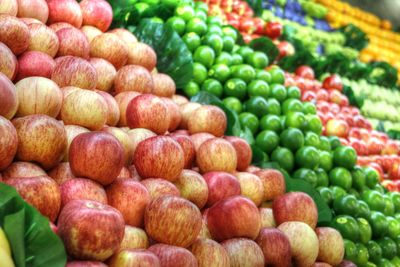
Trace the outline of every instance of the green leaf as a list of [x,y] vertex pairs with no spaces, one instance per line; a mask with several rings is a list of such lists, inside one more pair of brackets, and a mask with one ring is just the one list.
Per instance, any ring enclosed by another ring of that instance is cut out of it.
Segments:
[[64,267],[66,263],[67,259],[63,243],[59,237],[51,230],[48,219],[44,217],[34,208],[28,204],[22,199],[14,188],[0,182],[0,190],[1,194],[0,205],[0,224],[3,228],[11,246],[14,261],[17,267],[41,267],[45,266],[60,267]]
[[157,54],[157,68],[159,72],[167,74],[175,81],[177,88],[182,88],[192,79],[193,71],[193,62],[192,55],[183,41],[177,33],[172,28],[160,23],[157,23],[148,19],[146,19],[141,21],[135,30],[136,37],[141,41],[151,46]]
[[268,162],[268,155],[257,146],[253,144],[252,146],[251,144],[252,154],[252,163],[257,166],[261,166],[259,165]]
[[361,109],[364,103],[365,97],[364,95],[361,95],[357,97],[354,92],[350,86],[344,85],[343,88],[343,93],[348,97],[350,104],[359,108],[360,109]]
[[392,129],[391,129],[387,131],[388,136],[392,139],[399,140],[400,140],[400,131]]
[[397,82],[397,70],[387,62],[374,62],[369,64],[373,69],[372,70],[367,80],[371,83],[390,88],[395,86]]
[[[196,102],[201,104],[214,105],[220,107],[225,113],[227,117],[227,128],[225,134],[227,135],[240,136],[242,133],[238,116],[235,112],[225,106],[221,100],[217,97],[207,92],[202,91],[198,93],[198,94],[191,98],[191,102]],[[247,132],[243,134],[247,135]]]
[[249,44],[249,46],[254,49],[254,50],[263,52],[267,55],[270,62],[272,62],[277,58],[279,54],[279,50],[278,49],[272,41],[272,40],[267,37],[259,37],[261,38],[253,39]]
[[347,46],[351,47],[360,51],[361,50],[367,46],[369,41],[367,35],[359,28],[353,24],[349,24],[339,29],[344,34],[346,39],[345,46]]
[[244,127],[246,128],[240,132],[239,137],[240,137],[246,140],[249,145],[253,145],[255,142],[255,140],[253,134],[249,128],[248,127]]
[[263,10],[262,3],[264,1],[260,0],[247,0],[247,2],[254,12],[256,16],[260,17],[262,14]]

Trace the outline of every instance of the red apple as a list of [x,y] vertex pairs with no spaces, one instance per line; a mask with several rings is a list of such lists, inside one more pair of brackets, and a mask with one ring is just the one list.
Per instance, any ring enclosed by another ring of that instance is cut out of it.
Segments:
[[63,56],[65,57],[60,57],[55,60],[56,66],[53,72],[51,79],[57,83],[60,87],[73,86],[78,87],[84,89],[95,89],[97,82],[98,77],[95,68],[87,61],[81,58],[72,56]]
[[49,79],[41,77],[30,77],[24,79],[20,81],[15,85],[18,98],[19,106],[16,115],[18,117],[22,117],[30,115],[39,114],[43,114],[55,118],[60,113],[63,97],[62,92],[56,83]]
[[128,59],[127,64],[132,65],[137,65],[145,67],[148,71],[152,71],[155,67],[157,62],[157,56],[154,50],[148,45],[144,43],[137,42],[132,44],[131,43],[128,53]]
[[39,210],[42,215],[48,217],[51,222],[53,222],[56,220],[60,210],[61,200],[60,191],[57,183],[50,178],[46,176],[40,176],[36,177],[14,178],[6,179],[5,183],[14,187],[25,201],[30,204],[34,207]]
[[212,237],[209,231],[206,220],[205,215],[207,211],[207,209],[205,210],[203,210],[202,225],[200,232],[198,236],[198,240],[200,238],[208,239],[212,239]]
[[223,139],[218,138],[214,138],[204,142],[199,148],[197,152],[196,159],[197,164],[203,174],[204,173],[214,171],[218,171],[233,172],[236,170],[237,162],[237,157],[235,148],[227,141]]
[[223,136],[226,129],[227,123],[227,119],[225,114],[222,109],[218,107],[210,105],[203,105],[191,113],[188,119],[188,131],[192,134],[203,132],[207,132],[212,134],[217,137]]
[[99,29],[95,27],[86,25],[82,27],[81,30],[86,37],[89,43],[96,37],[102,34],[103,32]]
[[327,263],[321,262],[316,262],[311,266],[314,267],[331,267],[333,266]]
[[202,219],[199,209],[192,203],[182,198],[174,196],[162,196],[154,200],[147,206],[145,214],[145,229],[150,238],[158,242],[181,247],[187,247],[194,243],[201,229]]
[[260,178],[257,175],[245,172],[236,172],[235,175],[240,184],[241,191],[241,195],[242,195],[248,198],[254,202],[256,206],[260,206],[261,204],[264,200],[264,185]]
[[329,136],[335,136],[342,137],[346,138],[348,136],[349,128],[349,127],[346,121],[342,120],[334,119],[332,119],[328,121],[326,127],[326,134]]
[[74,0],[47,0],[49,10],[49,14],[48,23],[51,24],[59,22],[65,22],[70,24],[79,29],[82,25],[83,18],[81,9],[78,3]]
[[117,94],[126,91],[135,91],[141,93],[152,93],[154,86],[153,79],[151,75],[148,70],[141,66],[135,65],[128,65],[119,69],[115,77],[114,84],[114,88]]
[[141,128],[138,128],[134,129],[130,129],[127,133],[132,145],[131,150],[131,157],[133,157],[135,151],[139,143],[151,137],[157,136],[155,133],[147,129]]
[[[1,61],[0,64],[0,116],[2,116],[6,119],[12,119],[17,111],[18,107],[18,98],[14,84],[1,72]],[[0,42],[0,62],[1,60],[1,49],[2,45]]]
[[68,162],[62,162],[48,172],[48,176],[49,176],[54,180],[60,185],[64,182],[71,179],[75,178],[75,175],[73,175],[72,171]]
[[282,231],[286,235],[290,242],[291,250],[292,257],[296,266],[302,267],[311,266],[316,260],[318,255],[319,249],[318,237],[312,228],[308,225],[302,222],[296,221],[288,221],[290,222],[285,222],[278,226],[278,229]]
[[296,74],[297,75],[306,79],[314,80],[315,76],[313,69],[311,67],[304,65],[302,65],[297,68],[295,72]]
[[18,11],[18,4],[17,0],[0,0],[0,14],[7,14],[12,16],[16,16]]
[[285,179],[281,172],[278,171],[273,169],[264,169],[256,172],[255,174],[259,177],[263,184],[264,190],[264,200],[269,201],[273,200],[277,197],[282,195],[286,192],[286,188]]
[[176,94],[172,96],[172,100],[179,106],[190,102],[189,101],[186,97],[180,95],[176,95]]
[[90,56],[95,57],[102,58],[110,62],[118,70],[127,63],[128,57],[128,46],[122,41],[121,41],[117,35],[110,33],[105,33],[96,37],[91,41],[90,46]]
[[[7,79],[13,80],[17,74],[18,68],[18,63],[17,59],[11,50],[6,45],[1,42],[0,43],[0,73],[3,77],[4,74]],[[5,77],[0,78],[3,80],[2,83],[4,83],[4,78]]]
[[146,188],[140,183],[131,179],[117,178],[111,185],[107,187],[106,191],[109,205],[110,205],[119,210],[123,216],[126,224],[137,227],[141,227],[143,225],[144,215],[146,207],[150,201],[150,195]]
[[0,116],[0,167],[0,171],[5,170],[12,162],[16,154],[18,146],[18,139],[17,132],[12,123],[4,117]]
[[184,248],[180,247],[163,244],[156,244],[151,246],[148,250],[152,252],[157,255],[160,261],[162,267],[197,267],[198,265],[197,261],[193,254],[188,250]]
[[43,23],[46,23],[48,19],[49,13],[48,5],[47,4],[45,0],[18,0],[18,17],[34,18],[37,19]]
[[120,246],[120,250],[127,249],[147,249],[149,246],[149,241],[146,233],[143,229],[126,225],[125,224],[125,228],[124,237],[122,241]]
[[60,184],[61,200],[61,207],[64,207],[69,201],[83,199],[96,201],[107,205],[107,196],[105,191],[103,187],[99,184],[89,179],[79,178],[72,178]]
[[291,248],[290,243],[288,239],[284,233],[278,229],[272,228],[262,228],[256,240],[257,244],[259,245],[263,252],[266,266],[272,266],[291,267]]
[[190,248],[193,255],[196,257],[199,267],[219,266],[220,267],[230,267],[230,262],[229,257],[225,249],[218,243],[213,240],[209,239],[202,238],[198,238],[195,243],[194,242]]
[[318,213],[316,205],[313,200],[310,196],[304,193],[300,192],[291,192],[280,196],[276,197],[273,202],[273,212],[275,220],[278,225],[288,221],[300,221],[305,223],[309,225],[313,229],[316,227],[318,218]]
[[88,40],[85,34],[80,30],[76,28],[64,28],[57,31],[56,33],[58,37],[59,41],[59,49],[57,55],[58,57],[65,56],[71,56],[80,57],[85,59],[89,59],[89,54],[90,48]]
[[117,252],[124,235],[124,221],[122,216],[119,211],[110,206],[95,201],[87,200],[73,200],[66,205],[62,210],[59,217],[57,226],[59,234],[64,243],[66,249],[69,255],[75,258],[90,260],[104,261],[116,252]]
[[42,52],[36,51],[29,51],[22,54],[18,59],[18,63],[19,67],[18,74],[16,78],[17,81],[21,80],[27,77],[37,76],[41,77],[50,78],[53,71],[55,67],[55,62],[52,57]]
[[50,169],[58,164],[64,155],[67,145],[66,132],[62,123],[46,115],[32,115],[14,119],[13,122],[14,126],[17,130],[19,143],[17,153],[17,159],[24,161],[33,161],[41,164],[44,169]]
[[151,200],[153,200],[159,197],[168,195],[175,196],[181,196],[180,192],[176,186],[172,183],[166,180],[159,178],[150,178],[142,181],[141,182],[146,188],[150,194]]
[[368,149],[369,155],[377,155],[381,154],[381,152],[384,148],[384,144],[379,138],[373,137],[369,139],[367,143],[367,147]]
[[264,267],[265,263],[263,252],[259,246],[253,241],[249,239],[243,238],[234,238],[232,239],[228,239],[221,243],[223,247],[226,251],[229,257],[230,266],[235,267],[245,266],[260,267]]
[[156,255],[152,252],[144,249],[125,249],[121,250],[112,256],[109,261],[109,267],[129,267],[133,266],[150,267],[161,267],[160,261]]
[[319,101],[328,101],[329,99],[329,95],[327,90],[323,89],[319,89],[316,94],[318,102]]
[[76,136],[82,133],[89,132],[89,130],[83,127],[75,125],[66,125],[65,128],[67,136],[67,147],[65,155],[63,159],[63,161],[68,161],[69,153],[69,148],[72,141]]
[[279,51],[279,59],[284,57],[287,56],[293,55],[295,53],[295,49],[292,44],[286,41],[280,41],[277,47]]
[[335,89],[339,91],[342,91],[343,87],[342,81],[338,75],[334,74],[335,75],[331,75],[324,79],[323,84],[324,85],[322,85],[324,89],[331,90]]
[[115,34],[131,49],[134,44],[138,42],[137,38],[128,30],[123,28],[116,28],[108,32]]
[[72,261],[67,263],[65,267],[106,267],[108,266],[103,263],[98,261]]
[[73,28],[74,26],[69,23],[65,22],[57,22],[55,23],[50,23],[49,27],[55,32],[56,32],[61,29],[66,28]]
[[207,201],[208,197],[208,188],[207,184],[202,176],[196,172],[191,170],[183,170],[176,181],[174,183],[179,190],[182,197],[190,201],[196,205],[200,210],[204,207]]
[[17,18],[15,17],[4,14],[0,14],[0,41],[9,47],[12,52],[16,55],[22,54],[28,47],[30,38],[28,26]]
[[9,178],[23,178],[28,177],[45,176],[47,175],[45,171],[39,166],[33,163],[15,161],[5,169],[2,173],[3,180],[5,180]]
[[252,159],[252,152],[251,148],[247,142],[243,139],[239,137],[231,136],[227,136],[223,138],[228,141],[232,144],[236,151],[237,157],[237,170],[240,171],[246,171],[250,164]]
[[259,209],[261,220],[261,227],[263,228],[265,227],[274,228],[276,227],[276,223],[273,215],[273,211],[271,208],[267,208],[261,207]]
[[117,72],[116,72],[115,68],[112,64],[105,60],[100,58],[90,58],[89,63],[93,66],[96,71],[98,78],[96,89],[103,91],[110,92],[113,86],[114,80]]
[[132,99],[139,95],[140,95],[140,93],[132,91],[128,91],[130,92],[123,92],[118,94],[114,97],[119,107],[120,113],[120,117],[119,121],[118,126],[123,127],[123,126],[127,126],[126,116],[126,112],[128,104],[130,103]]
[[88,133],[83,133],[74,138],[70,146],[69,160],[72,171],[78,177],[86,177],[105,185],[111,184],[116,179],[124,164],[124,153],[122,145],[119,142],[113,135],[103,132],[90,132]]
[[[272,39],[274,39],[278,38],[282,34],[283,28],[282,24],[279,22],[268,22],[266,25],[265,30],[265,34]],[[297,75],[297,70],[296,73]]]
[[119,120],[120,116],[120,112],[118,104],[114,98],[109,93],[102,91],[96,90],[97,93],[102,96],[106,103],[107,103],[108,110],[107,114],[108,113],[107,117],[106,124],[110,126],[116,126]]
[[329,264],[333,266],[337,266],[342,262],[344,255],[344,242],[342,237],[340,233],[335,229],[328,227],[317,227],[316,230],[319,242],[319,248],[318,261],[324,262]]
[[174,134],[170,134],[170,137],[179,143],[184,153],[184,168],[188,168],[187,169],[191,168],[195,159],[196,154],[194,145],[190,137],[181,134],[177,134],[173,133]]
[[113,127],[105,127],[101,130],[103,131],[112,134],[121,144],[124,150],[124,157],[125,161],[124,161],[126,166],[130,165],[132,160],[132,156],[133,144],[128,134],[124,131],[119,128]]
[[191,113],[202,106],[201,104],[193,102],[190,102],[183,104],[180,106],[181,116],[182,114],[182,119],[180,124],[180,128],[183,129],[188,129],[188,123],[191,116]]
[[176,90],[176,86],[174,80],[169,76],[165,74],[159,73],[154,73],[152,75],[154,83],[154,87],[152,93],[158,96],[163,97],[171,97],[175,94]]
[[103,32],[107,31],[111,24],[113,17],[113,11],[111,5],[107,1],[103,0],[84,0],[80,2],[80,6],[82,11],[83,19],[83,25],[89,25],[94,26],[98,28]]
[[43,24],[33,23],[28,26],[29,27],[30,39],[29,44],[28,51],[37,51],[42,52],[47,54],[54,59],[59,49],[59,41],[56,32],[51,28]]
[[[206,216],[207,224],[209,230],[212,236],[215,240],[220,241],[236,237],[246,237],[254,239],[258,236],[261,224],[259,212],[255,204],[247,198],[240,196],[235,196],[221,200],[208,209]],[[243,222],[247,222],[244,225]]]
[[210,207],[219,201],[233,196],[237,196],[241,194],[240,184],[236,178],[236,177],[228,173],[224,172],[210,172],[203,175],[204,179],[207,184],[209,193],[207,201],[207,206]]
[[182,116],[180,112],[179,106],[171,99],[169,98],[163,97],[160,99],[162,99],[165,105],[166,105],[170,120],[169,124],[168,131],[171,132],[177,129],[180,124],[181,120],[182,120]]
[[195,148],[195,152],[197,152],[200,146],[205,142],[211,139],[214,139],[215,137],[215,136],[209,133],[198,133],[190,136],[190,138],[193,143]]
[[163,134],[167,131],[169,127],[170,121],[169,113],[167,113],[167,107],[161,98],[155,96],[150,94],[144,94],[136,97],[131,100],[127,107],[126,111],[126,115],[127,123],[130,128],[145,128],[150,130],[158,134]]
[[78,89],[73,91],[64,97],[60,114],[61,118],[65,124],[69,124],[81,126],[87,128],[91,130],[100,130],[105,124],[107,120],[108,116],[108,106],[103,97],[93,91],[85,90]]

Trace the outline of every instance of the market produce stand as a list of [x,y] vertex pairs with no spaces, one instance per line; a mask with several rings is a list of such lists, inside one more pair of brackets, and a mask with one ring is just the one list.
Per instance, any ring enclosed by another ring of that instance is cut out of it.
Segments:
[[374,50],[359,27],[331,18],[337,8],[325,1],[240,1],[144,0],[132,1],[108,0],[10,0],[0,2],[0,267],[47,266],[56,267],[123,266],[316,266],[400,266],[400,182],[398,127],[399,119],[396,69],[386,62],[368,62],[367,54]]

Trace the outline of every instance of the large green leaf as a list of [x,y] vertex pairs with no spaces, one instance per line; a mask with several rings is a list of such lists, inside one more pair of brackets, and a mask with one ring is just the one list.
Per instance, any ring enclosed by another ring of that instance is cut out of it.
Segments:
[[360,109],[361,109],[364,103],[365,97],[364,95],[361,95],[357,97],[351,87],[346,85],[344,86],[343,87],[343,93],[348,97],[350,104],[359,108]]
[[264,1],[260,0],[247,0],[247,2],[254,12],[256,16],[260,17],[262,15],[263,11],[262,2]]
[[0,182],[0,190],[1,194],[0,201],[0,224],[3,228],[11,246],[14,261],[17,267],[41,267],[45,266],[58,267],[64,267],[66,263],[67,259],[63,243],[59,237],[51,230],[48,219],[42,216],[38,211],[28,204],[22,199],[14,188]]
[[273,44],[272,40],[267,37],[259,37],[261,38],[253,39],[249,44],[249,46],[255,50],[264,52],[268,57],[269,61],[272,62],[276,59],[279,54],[279,51],[277,47]]
[[135,35],[140,41],[148,44],[157,52],[157,70],[168,75],[175,80],[177,88],[182,88],[192,79],[193,73],[193,61],[191,53],[181,38],[171,27],[148,19],[143,19],[135,30]]

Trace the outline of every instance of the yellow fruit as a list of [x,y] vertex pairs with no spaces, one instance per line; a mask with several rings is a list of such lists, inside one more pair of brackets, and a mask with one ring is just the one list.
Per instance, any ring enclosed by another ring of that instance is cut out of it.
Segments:
[[1,267],[15,267],[15,265],[11,256],[7,254],[7,253],[4,249],[0,248],[0,259]]
[[2,228],[0,226],[0,249],[7,253],[7,255],[11,257],[11,251],[9,243],[7,238]]

